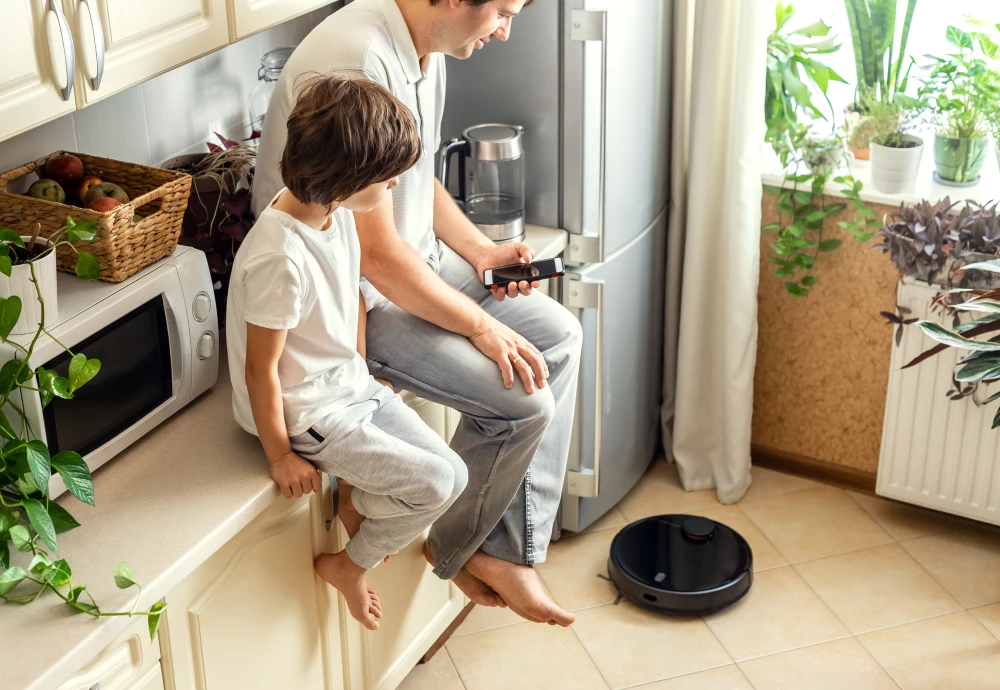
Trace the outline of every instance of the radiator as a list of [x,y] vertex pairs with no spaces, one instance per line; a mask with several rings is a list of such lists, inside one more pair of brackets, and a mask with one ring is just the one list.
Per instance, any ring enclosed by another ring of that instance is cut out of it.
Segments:
[[[952,379],[956,362],[969,351],[950,349],[910,369],[902,370],[903,365],[935,343],[914,325],[905,326],[901,344],[892,351],[876,492],[885,497],[989,523],[1000,525],[998,506],[1000,500],[1000,429],[991,430],[992,419],[999,405],[995,402],[981,408],[970,397],[952,402],[945,393],[954,386]],[[948,310],[931,313],[930,305],[938,290],[930,286],[900,284],[897,296],[899,305],[912,310],[905,316],[938,321],[949,328],[954,314]],[[981,386],[975,397],[981,401],[997,390],[998,383],[988,387]]]

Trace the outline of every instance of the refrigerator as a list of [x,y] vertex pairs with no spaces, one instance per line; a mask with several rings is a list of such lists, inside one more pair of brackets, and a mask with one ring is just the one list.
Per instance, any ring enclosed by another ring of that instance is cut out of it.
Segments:
[[466,61],[449,59],[443,138],[459,138],[466,127],[487,122],[525,126],[526,222],[565,229],[571,234],[564,256],[568,272],[556,285],[558,297],[581,321],[584,337],[576,415],[560,517],[561,529],[581,532],[617,504],[638,482],[658,450],[662,388],[664,271],[669,194],[673,0],[535,0],[514,19],[508,42],[494,41]]

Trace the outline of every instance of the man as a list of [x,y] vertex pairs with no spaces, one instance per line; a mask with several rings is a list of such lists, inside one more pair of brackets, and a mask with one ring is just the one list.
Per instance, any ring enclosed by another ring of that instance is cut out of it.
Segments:
[[547,597],[531,565],[544,560],[562,490],[574,409],[582,335],[577,321],[561,306],[523,282],[488,292],[482,285],[483,270],[533,259],[531,248],[519,242],[495,246],[470,223],[434,175],[434,158],[440,142],[445,92],[445,55],[465,60],[495,37],[506,41],[514,18],[530,0],[357,0],[324,21],[298,47],[285,66],[266,115],[254,183],[254,201],[258,214],[280,189],[279,159],[298,85],[314,74],[336,74],[374,80],[389,89],[416,117],[423,147],[421,160],[402,176],[391,197],[370,213],[355,216],[361,247],[362,293],[368,309],[367,362],[373,376],[460,411],[463,417],[451,445],[469,467],[468,489],[433,526],[425,552],[439,577],[452,579],[476,604],[508,607],[528,620],[569,626],[575,618]]

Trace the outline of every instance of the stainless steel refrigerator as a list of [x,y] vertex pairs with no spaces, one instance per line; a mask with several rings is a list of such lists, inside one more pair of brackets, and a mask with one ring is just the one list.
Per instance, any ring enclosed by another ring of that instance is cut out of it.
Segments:
[[582,531],[619,502],[645,472],[659,445],[659,411],[662,386],[664,269],[669,193],[673,0],[535,0],[514,20],[511,37],[505,44],[495,40],[467,61],[449,60],[447,101],[443,131],[445,138],[459,137],[468,125],[494,122],[525,126],[527,222],[570,231],[570,242],[564,256],[569,269],[559,285],[560,300],[580,318],[585,338],[574,432],[561,514],[562,529]]

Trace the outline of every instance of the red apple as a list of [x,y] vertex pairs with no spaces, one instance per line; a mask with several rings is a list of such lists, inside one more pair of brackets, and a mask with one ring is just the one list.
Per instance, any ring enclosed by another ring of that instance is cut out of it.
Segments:
[[121,202],[111,197],[100,197],[92,200],[86,207],[91,210],[103,213],[108,212],[121,205]]
[[65,192],[58,182],[50,179],[42,179],[33,183],[29,188],[27,194],[34,198],[60,203],[65,203]]
[[99,198],[108,197],[113,198],[122,203],[130,201],[123,189],[114,183],[106,182],[101,183],[93,184],[89,187],[86,195],[82,200],[85,206],[89,208],[92,201]]
[[94,176],[86,176],[78,184],[76,188],[77,199],[81,201],[86,198],[87,192],[92,185],[104,183],[100,177]]
[[77,157],[71,154],[65,154],[51,157],[46,161],[44,167],[45,177],[56,181],[63,185],[79,181],[84,175],[84,166],[82,161]]

